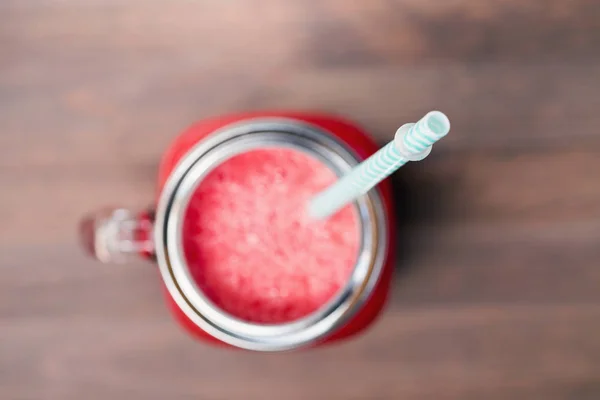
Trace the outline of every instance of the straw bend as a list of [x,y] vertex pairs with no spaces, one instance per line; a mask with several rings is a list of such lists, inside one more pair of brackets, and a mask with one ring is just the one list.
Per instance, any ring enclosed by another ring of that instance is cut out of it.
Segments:
[[415,152],[411,152],[405,144],[405,139],[410,130],[416,123],[407,123],[400,127],[396,132],[394,139],[394,144],[398,152],[405,160],[410,161],[420,161],[427,157],[431,153],[432,145],[426,147],[423,151],[414,153]]

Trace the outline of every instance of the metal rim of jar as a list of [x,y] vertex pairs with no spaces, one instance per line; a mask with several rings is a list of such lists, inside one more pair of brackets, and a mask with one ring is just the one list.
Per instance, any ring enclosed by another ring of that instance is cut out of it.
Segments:
[[360,249],[356,264],[348,282],[334,297],[316,311],[300,319],[288,323],[267,325],[248,322],[234,317],[212,303],[202,292],[192,277],[185,259],[182,240],[182,224],[189,200],[204,177],[215,167],[233,156],[249,150],[268,147],[285,147],[299,150],[318,158],[340,176],[360,162],[357,156],[345,145],[328,132],[307,123],[285,118],[262,118],[241,121],[224,127],[214,132],[194,146],[178,163],[165,183],[158,202],[154,233],[157,259],[162,278],[173,300],[189,319],[205,332],[223,342],[244,349],[262,351],[281,351],[307,346],[322,339],[346,323],[361,307],[368,298],[381,274],[388,244],[386,233],[387,216],[378,190],[372,190],[358,199],[354,206],[359,216],[362,232]]

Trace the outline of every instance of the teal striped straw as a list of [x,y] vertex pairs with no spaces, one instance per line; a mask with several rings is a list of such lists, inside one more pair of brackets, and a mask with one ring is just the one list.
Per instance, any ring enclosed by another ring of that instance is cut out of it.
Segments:
[[321,219],[330,216],[368,191],[409,161],[420,161],[429,155],[432,145],[446,135],[450,129],[450,123],[446,115],[438,111],[431,111],[416,123],[403,125],[396,133],[394,140],[389,143],[370,157],[354,168],[335,183],[313,197],[308,206],[308,213],[314,218]]

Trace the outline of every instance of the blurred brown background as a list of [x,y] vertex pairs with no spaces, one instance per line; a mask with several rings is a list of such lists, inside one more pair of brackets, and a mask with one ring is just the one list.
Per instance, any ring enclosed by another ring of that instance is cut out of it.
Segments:
[[[0,7],[0,396],[1,400],[52,399],[403,399],[452,400],[491,399],[600,399],[600,3],[596,0],[501,0],[366,0],[209,0],[1,0]],[[145,206],[153,200],[156,167],[161,153],[173,136],[195,120],[220,113],[261,108],[317,109],[342,114],[362,124],[384,142],[401,123],[416,120],[432,108],[449,114],[453,130],[426,161],[401,170],[397,175],[401,238],[393,300],[376,327],[356,341],[323,350],[280,355],[267,355],[218,350],[193,342],[172,321],[162,302],[159,278],[153,267],[142,263],[120,267],[98,265],[82,256],[74,234],[79,215],[103,205]]]

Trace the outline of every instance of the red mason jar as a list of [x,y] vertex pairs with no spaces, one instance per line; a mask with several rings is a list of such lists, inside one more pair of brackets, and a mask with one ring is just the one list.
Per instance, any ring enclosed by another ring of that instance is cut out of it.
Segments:
[[176,138],[163,156],[158,173],[158,198],[155,209],[140,214],[121,209],[104,210],[84,219],[81,236],[92,255],[104,262],[127,261],[132,254],[149,258],[157,263],[164,283],[167,302],[175,317],[187,331],[202,341],[256,351],[278,351],[312,347],[357,335],[370,325],[381,311],[388,295],[393,265],[394,223],[390,185],[387,179],[328,221],[311,223],[287,204],[303,203],[314,191],[345,173],[379,149],[365,132],[347,121],[327,115],[291,112],[258,112],[212,118],[196,123]]

